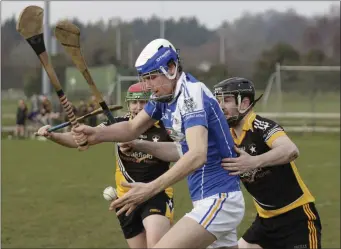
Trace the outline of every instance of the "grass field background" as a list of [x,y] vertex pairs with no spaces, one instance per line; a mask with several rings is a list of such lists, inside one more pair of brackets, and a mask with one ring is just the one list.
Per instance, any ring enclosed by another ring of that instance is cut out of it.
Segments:
[[[102,190],[109,185],[114,185],[114,156],[112,144],[103,144],[93,147],[86,152],[77,152],[76,150],[64,148],[51,142],[44,142],[29,140],[2,140],[1,148],[2,182],[2,213],[1,244],[2,248],[45,248],[49,247],[60,248],[123,248],[127,247],[114,213],[108,211],[108,203],[102,198]],[[308,187],[316,198],[316,204],[321,216],[323,228],[323,248],[340,248],[340,134],[314,134],[290,134],[294,142],[298,145],[301,154],[297,161],[297,165],[300,173]],[[175,216],[177,220],[192,208],[186,183],[183,181],[175,185]],[[249,195],[245,194],[247,207],[245,217],[239,228],[239,237],[253,221],[256,213]]]

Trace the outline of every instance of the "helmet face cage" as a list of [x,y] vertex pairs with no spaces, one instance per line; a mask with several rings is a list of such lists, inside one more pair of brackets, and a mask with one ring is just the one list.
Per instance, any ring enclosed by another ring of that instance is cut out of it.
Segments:
[[130,102],[133,101],[148,101],[150,96],[150,92],[148,95],[148,92],[129,92],[128,90],[125,100],[127,106],[127,110],[133,115],[133,114],[130,109]]
[[[236,126],[251,109],[262,96],[262,94],[259,98],[255,99],[255,90],[254,86],[252,82],[244,78],[234,77],[235,78],[230,78],[223,81],[214,86],[214,95],[217,97],[222,96],[222,101],[224,101],[224,97],[229,96],[234,96],[238,110],[237,108],[239,114],[229,118],[227,120],[230,126]],[[244,110],[241,110],[241,106],[242,100],[246,97],[250,98],[250,103],[249,107]]]
[[[234,127],[239,124],[239,123],[243,118],[250,110],[253,106],[254,104],[253,99],[253,95],[247,90],[240,90],[224,91],[220,91],[214,90],[214,95],[220,102],[225,103],[225,97],[232,96],[234,97],[236,105],[237,105],[236,110],[237,108],[238,114],[234,115],[226,119],[230,127]],[[244,110],[241,110],[241,103],[244,97],[246,97],[250,98],[250,103],[249,107]]]
[[[161,45],[158,49],[157,52],[142,65],[137,67],[140,82],[143,84],[143,89],[146,91],[151,90],[151,86],[147,84],[147,80],[152,80],[161,75],[165,75],[164,81],[162,80],[158,82],[158,87],[162,87],[164,85],[169,84],[173,84],[169,81],[176,79],[179,69],[179,62],[180,62],[179,58],[178,53],[172,45],[166,46]],[[169,102],[173,99],[174,95],[174,90],[172,93],[161,96],[157,96],[153,95],[149,99],[160,102]],[[173,75],[168,72],[170,63],[174,63],[175,67],[175,71]]]

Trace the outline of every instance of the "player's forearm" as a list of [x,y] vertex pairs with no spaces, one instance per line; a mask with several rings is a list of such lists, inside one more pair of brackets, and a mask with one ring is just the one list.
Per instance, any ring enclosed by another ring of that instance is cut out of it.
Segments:
[[49,139],[50,140],[65,147],[73,148],[77,148],[78,147],[72,136],[71,132],[63,133],[58,133],[52,132]]
[[169,162],[175,162],[179,160],[180,158],[179,151],[177,145],[173,142],[154,142],[142,140],[134,140],[132,144],[132,148],[137,151],[140,151],[154,156],[164,161]]
[[151,183],[155,194],[169,187],[183,179],[191,173],[202,166],[206,161],[206,156],[204,153],[200,153],[193,151],[189,151],[183,156],[166,172]]
[[125,121],[123,122],[117,123],[109,126],[103,127],[96,127],[96,141],[97,143],[108,142],[126,142],[131,141],[135,139],[139,136],[140,133],[136,130],[133,129],[132,126],[129,121]]
[[299,152],[296,146],[292,145],[283,145],[285,146],[280,146],[276,147],[265,153],[257,156],[258,162],[258,167],[262,167],[273,166],[281,165],[287,163],[288,163],[294,160],[299,156]]

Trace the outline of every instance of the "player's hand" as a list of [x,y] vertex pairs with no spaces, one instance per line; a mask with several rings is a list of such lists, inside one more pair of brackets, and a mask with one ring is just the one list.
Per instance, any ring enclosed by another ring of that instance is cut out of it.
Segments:
[[48,132],[49,127],[50,129],[51,127],[50,125],[46,125],[44,126],[43,126],[40,128],[39,129],[35,134],[35,136],[42,136],[48,138],[52,137],[51,136],[51,134],[52,133]]
[[126,212],[127,217],[139,204],[141,204],[156,194],[150,183],[140,183],[142,182],[132,183],[123,182],[120,184],[124,187],[130,188],[130,190],[125,194],[121,197],[113,201],[110,205],[109,210],[112,211],[116,209],[116,208],[120,208],[120,209],[117,213],[117,217],[121,214]]
[[118,143],[116,144],[118,145],[121,152],[127,155],[130,155],[133,149],[133,143],[131,140],[130,142],[126,142]]
[[240,149],[235,146],[234,148],[235,150],[239,155],[239,157],[233,158],[224,158],[222,161],[222,165],[224,169],[231,171],[228,175],[238,175],[252,170],[258,167],[259,166],[258,162],[257,157],[249,155],[248,153],[243,150]]
[[85,135],[87,138],[88,144],[91,145],[98,143],[96,137],[96,128],[94,127],[89,126],[81,124],[77,127],[73,127],[71,131],[73,138],[77,145],[80,145],[82,142],[82,135]]

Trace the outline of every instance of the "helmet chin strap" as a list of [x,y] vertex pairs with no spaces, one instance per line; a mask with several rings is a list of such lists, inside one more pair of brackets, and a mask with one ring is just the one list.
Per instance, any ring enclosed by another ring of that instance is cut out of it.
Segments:
[[[163,103],[167,103],[171,102],[174,98],[175,87],[173,87],[172,92],[173,93],[161,96],[155,96],[153,93],[150,98],[151,100]],[[178,63],[175,63],[175,73],[172,75],[169,74],[164,68],[165,67],[160,66],[160,69],[165,76],[170,80],[174,80],[176,77],[178,73]]]

